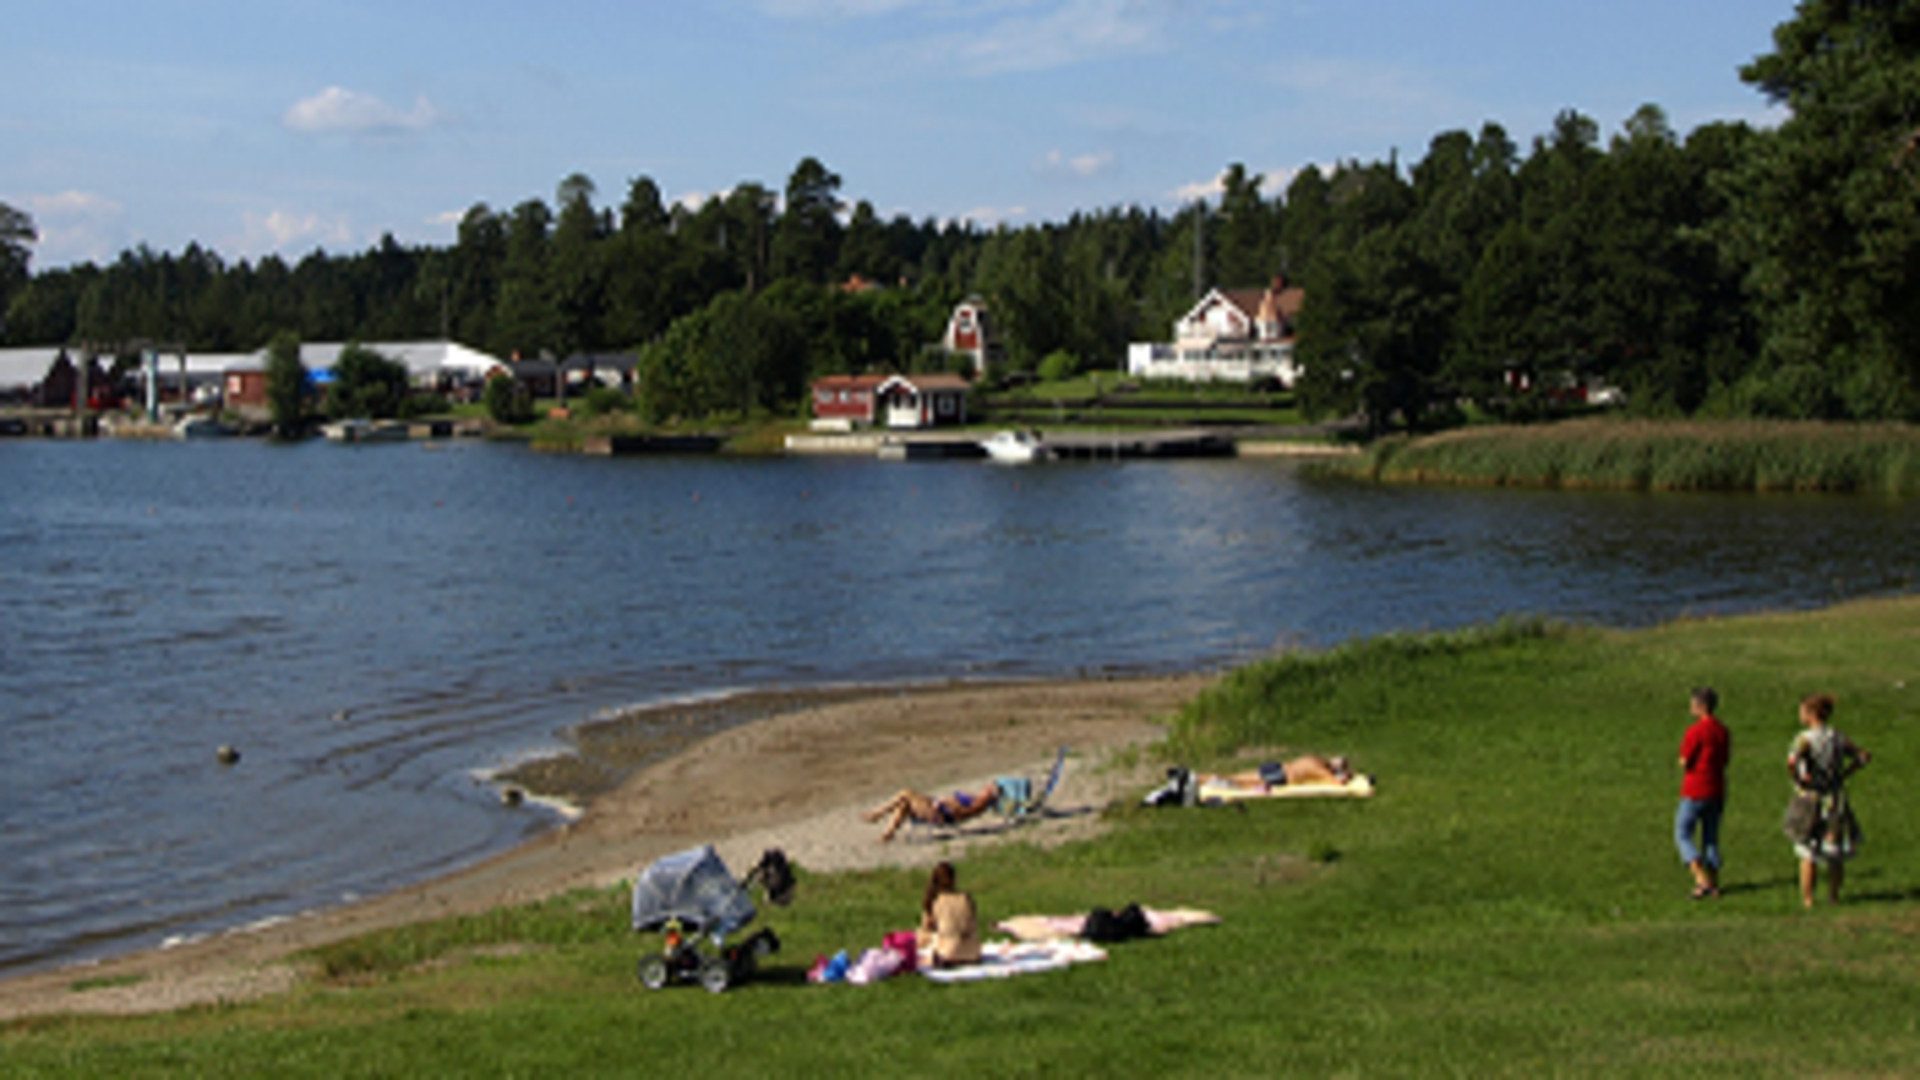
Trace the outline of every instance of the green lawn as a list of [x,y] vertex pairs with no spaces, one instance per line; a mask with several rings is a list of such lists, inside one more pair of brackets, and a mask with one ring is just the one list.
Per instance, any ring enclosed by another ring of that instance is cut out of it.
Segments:
[[[1263,746],[1349,752],[1380,780],[1377,799],[1178,811],[1120,807],[1105,838],[1049,853],[1017,846],[969,857],[960,874],[989,917],[1130,901],[1212,907],[1224,924],[1115,948],[1109,962],[1001,983],[942,988],[914,978],[871,988],[804,986],[797,973],[818,952],[869,944],[911,919],[923,876],[902,871],[805,878],[796,906],[768,917],[789,943],[774,977],[717,998],[691,988],[648,994],[631,975],[643,941],[626,932],[621,893],[574,894],[540,906],[388,933],[325,950],[312,985],[283,998],[143,1019],[38,1019],[0,1028],[0,1073],[373,1075],[727,1072],[810,1075],[984,1072],[1059,1075],[1911,1073],[1920,1058],[1920,599],[1619,633],[1517,624],[1441,637],[1393,638],[1244,669],[1179,718],[1170,752],[1212,760],[1252,760]],[[1868,837],[1843,906],[1801,913],[1778,820],[1787,792],[1782,763],[1798,696],[1817,689],[1838,695],[1836,723],[1877,755],[1853,790]],[[1725,899],[1692,903],[1669,837],[1687,689],[1703,681],[1717,686],[1734,739]]]

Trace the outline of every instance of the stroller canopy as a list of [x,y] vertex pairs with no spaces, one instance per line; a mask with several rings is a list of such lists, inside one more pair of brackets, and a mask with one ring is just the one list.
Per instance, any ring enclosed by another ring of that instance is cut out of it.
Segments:
[[637,873],[633,890],[632,925],[635,931],[655,931],[676,918],[691,932],[701,932],[724,936],[751,922],[758,913],[746,889],[736,882],[711,844],[660,858]]

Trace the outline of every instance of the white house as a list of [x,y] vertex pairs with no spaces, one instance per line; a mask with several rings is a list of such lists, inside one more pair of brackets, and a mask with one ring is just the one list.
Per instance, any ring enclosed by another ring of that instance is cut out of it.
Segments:
[[1251,382],[1271,377],[1290,387],[1301,373],[1293,358],[1294,328],[1304,297],[1303,290],[1277,275],[1267,288],[1212,289],[1175,323],[1172,343],[1130,343],[1127,368],[1131,377],[1199,382],[1212,381]]
[[960,376],[944,373],[889,376],[872,391],[875,406],[886,427],[896,429],[925,428],[966,423],[966,406],[970,385]]

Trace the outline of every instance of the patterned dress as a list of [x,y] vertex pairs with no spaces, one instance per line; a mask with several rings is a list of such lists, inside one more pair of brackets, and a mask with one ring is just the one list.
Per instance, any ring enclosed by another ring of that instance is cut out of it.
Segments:
[[1819,827],[1812,842],[1795,843],[1794,848],[1799,859],[1825,864],[1843,862],[1854,855],[1863,837],[1846,796],[1845,779],[1850,768],[1859,764],[1860,750],[1846,736],[1826,725],[1802,730],[1789,747],[1792,773],[1798,792],[1815,794],[1819,800]]

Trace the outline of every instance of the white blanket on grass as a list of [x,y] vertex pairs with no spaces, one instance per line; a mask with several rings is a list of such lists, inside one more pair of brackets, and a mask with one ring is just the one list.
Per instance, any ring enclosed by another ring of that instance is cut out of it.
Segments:
[[923,976],[936,982],[953,983],[995,979],[1062,969],[1076,963],[1106,960],[1106,951],[1087,942],[1061,940],[1037,942],[994,940],[983,943],[980,963],[956,967],[936,968],[923,963],[919,969]]

